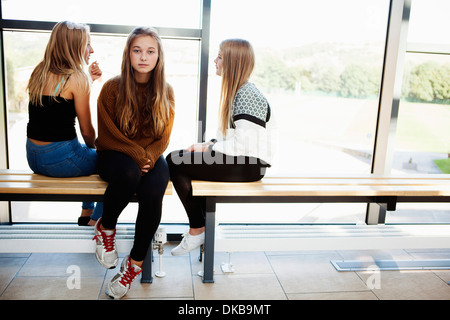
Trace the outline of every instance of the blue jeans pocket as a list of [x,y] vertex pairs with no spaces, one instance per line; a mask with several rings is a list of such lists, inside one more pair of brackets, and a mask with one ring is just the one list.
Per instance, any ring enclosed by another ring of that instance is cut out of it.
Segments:
[[55,177],[73,177],[83,175],[82,170],[73,162],[71,158],[69,158],[62,161],[56,163],[50,164],[41,164],[39,167],[39,171],[44,175]]
[[27,157],[30,168],[36,173],[54,177],[70,177],[90,175],[96,172],[97,162],[97,154],[95,149],[91,149],[81,145],[77,139],[69,141],[55,142],[47,145],[41,146],[33,144],[31,141],[27,140]]

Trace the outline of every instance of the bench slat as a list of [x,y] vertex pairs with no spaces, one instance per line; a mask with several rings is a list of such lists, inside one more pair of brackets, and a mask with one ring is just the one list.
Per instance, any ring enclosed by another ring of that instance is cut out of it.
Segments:
[[269,180],[280,179],[284,180],[297,179],[385,179],[392,180],[402,179],[411,180],[409,179],[417,180],[422,179],[429,180],[427,179],[440,180],[450,180],[450,174],[419,174],[397,175],[390,175],[382,174],[384,175],[374,174],[353,174],[349,173],[343,174],[330,174],[303,174],[300,176],[265,176],[262,180]]
[[450,196],[450,183],[434,184],[436,183],[407,184],[401,185],[391,184],[347,184],[342,181],[335,184],[305,183],[301,184],[291,183],[283,183],[273,184],[264,182],[238,183],[232,183],[193,181],[193,195],[196,196]]
[[41,175],[37,175],[33,174],[34,175],[11,175],[13,176],[0,175],[0,182],[34,182],[57,183],[77,183],[104,184],[106,185],[106,182],[96,175],[94,176],[80,177],[60,178],[46,177]]
[[0,182],[0,193],[7,194],[75,194],[80,195],[84,194],[88,195],[97,194],[104,194],[106,186],[107,185],[103,183],[91,184],[85,184],[75,185],[67,183],[58,183],[54,182],[50,183],[40,182]]
[[[85,176],[81,177],[61,178],[48,177],[30,173],[16,173],[18,172],[8,175],[4,173],[0,174],[0,194],[37,194],[60,195],[103,195],[108,183],[103,180],[97,175]],[[172,185],[170,181],[164,194],[168,195],[172,195]]]
[[415,185],[419,186],[424,185],[443,185],[450,184],[450,179],[435,179],[431,178],[425,179],[405,179],[397,178],[399,179],[382,178],[384,179],[379,178],[375,179],[369,178],[362,178],[358,179],[352,178],[336,178],[332,179],[318,178],[294,178],[286,179],[278,178],[268,179],[264,178],[262,182],[256,182],[257,185],[259,183],[267,185],[274,185],[278,184],[285,185],[350,185],[358,184],[356,185]]
[[[348,176],[338,175],[334,176],[310,175],[299,177],[265,177],[261,181],[246,183],[240,183],[193,181],[193,195],[198,196],[450,196],[450,175],[421,175],[393,176],[361,174]],[[40,175],[24,170],[16,170],[0,169],[0,193],[11,194],[61,194],[92,195],[102,194],[108,184],[97,175],[67,178],[56,178]],[[172,194],[172,186],[170,182],[165,194]]]

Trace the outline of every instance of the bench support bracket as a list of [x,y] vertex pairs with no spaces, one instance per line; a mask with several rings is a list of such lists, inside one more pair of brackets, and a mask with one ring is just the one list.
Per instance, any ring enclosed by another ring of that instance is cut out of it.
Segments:
[[216,202],[214,197],[206,197],[206,211],[205,234],[204,257],[203,265],[204,263],[203,283],[213,283],[214,252],[215,238],[215,222]]

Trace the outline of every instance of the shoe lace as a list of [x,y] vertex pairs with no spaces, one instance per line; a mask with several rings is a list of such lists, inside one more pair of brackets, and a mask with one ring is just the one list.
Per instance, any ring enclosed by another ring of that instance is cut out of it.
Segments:
[[188,247],[187,238],[189,237],[189,233],[187,230],[182,236],[183,239],[181,240],[180,244],[183,249],[186,249]]
[[122,275],[121,279],[118,281],[124,286],[130,286],[133,281],[136,277],[138,275],[141,273],[141,270],[137,271],[131,265],[131,263],[128,259],[127,266],[127,267],[125,271]]
[[110,252],[114,250],[115,246],[115,238],[116,230],[114,230],[113,234],[109,235],[105,234],[105,232],[101,231],[99,235],[95,235],[93,239],[93,240],[97,240],[101,241],[104,247],[106,252]]

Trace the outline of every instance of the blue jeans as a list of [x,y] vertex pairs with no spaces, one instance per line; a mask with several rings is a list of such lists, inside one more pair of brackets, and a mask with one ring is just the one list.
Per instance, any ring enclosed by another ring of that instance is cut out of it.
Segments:
[[[36,145],[28,139],[26,143],[27,159],[29,165],[33,172],[39,174],[52,177],[70,177],[85,176],[93,174],[97,172],[97,153],[95,149],[88,148],[86,145],[81,145],[77,138],[69,141],[54,142],[46,145]],[[82,202],[82,209],[95,209],[90,219],[97,220],[102,216],[103,207],[103,203],[99,203],[94,207],[94,202]]]

